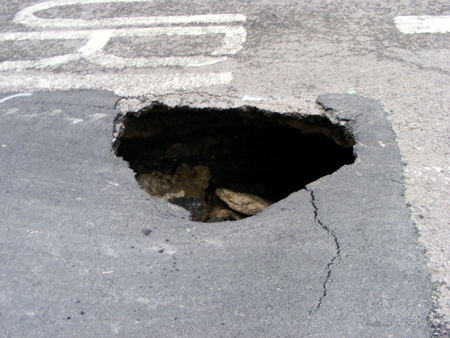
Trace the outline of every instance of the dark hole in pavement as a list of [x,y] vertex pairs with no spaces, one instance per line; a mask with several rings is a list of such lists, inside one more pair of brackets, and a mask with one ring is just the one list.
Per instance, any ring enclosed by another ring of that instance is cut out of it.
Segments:
[[224,109],[206,108],[191,108],[186,106],[170,107],[157,102],[141,110],[119,115],[115,121],[115,138],[113,148],[116,154],[128,162],[142,188],[152,195],[181,206],[190,211],[194,221],[209,222],[240,219],[253,215],[273,203],[287,197],[290,193],[303,189],[305,185],[337,170],[344,165],[353,163],[355,159],[353,152],[354,138],[343,125],[332,123],[326,116],[275,113],[250,107]]

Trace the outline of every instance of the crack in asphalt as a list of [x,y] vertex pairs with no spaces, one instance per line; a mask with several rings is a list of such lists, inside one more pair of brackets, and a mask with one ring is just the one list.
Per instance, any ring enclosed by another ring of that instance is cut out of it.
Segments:
[[336,233],[327,226],[320,220],[318,212],[318,207],[316,203],[316,199],[313,190],[306,188],[304,189],[309,192],[311,196],[311,203],[313,207],[314,211],[314,218],[315,222],[321,226],[323,230],[325,230],[329,236],[333,238],[336,248],[336,253],[329,262],[326,267],[326,271],[327,271],[325,279],[322,285],[323,292],[319,299],[315,308],[309,310],[309,315],[310,317],[316,313],[320,308],[323,300],[327,295],[328,290],[327,286],[331,279],[333,267],[336,263],[336,260],[340,260],[341,256],[341,246],[337,237]]

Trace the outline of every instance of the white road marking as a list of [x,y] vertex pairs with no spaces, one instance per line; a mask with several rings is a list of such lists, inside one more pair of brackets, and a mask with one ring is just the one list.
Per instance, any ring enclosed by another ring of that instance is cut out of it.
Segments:
[[47,117],[53,117],[61,114],[63,111],[59,109],[55,109],[51,111],[45,111],[39,114],[34,113],[32,114],[25,114],[21,113],[17,114],[20,110],[17,108],[11,108],[2,116],[6,116],[13,115],[14,118],[29,118],[40,117],[38,118]]
[[108,114],[100,113],[96,113],[92,115],[91,115],[89,119],[89,121],[95,121],[99,120],[108,116]]
[[86,27],[92,28],[97,27],[141,26],[146,26],[172,24],[183,24],[200,23],[219,24],[235,22],[246,22],[246,16],[241,14],[214,14],[183,16],[165,16],[143,17],[133,17],[111,18],[94,20],[74,19],[56,19],[40,18],[35,16],[35,12],[46,10],[55,7],[84,4],[112,3],[153,2],[153,0],[55,0],[42,2],[28,7],[17,13],[14,19],[14,23],[22,24],[33,27],[51,28]]
[[14,116],[17,118],[35,118],[40,117],[40,114],[35,113],[32,113],[28,114],[21,114]]
[[15,71],[25,70],[31,68],[40,69],[53,66],[64,64],[69,62],[79,60],[81,55],[75,54],[67,54],[67,55],[51,57],[39,60],[33,61],[29,60],[19,61],[5,61],[0,63],[0,71],[17,70]]
[[227,85],[232,81],[233,77],[231,72],[206,73],[178,73],[168,72],[163,74],[141,73],[128,73],[124,74],[108,73],[100,73],[76,76],[78,75],[71,73],[59,73],[42,72],[38,73],[26,73],[21,74],[9,73],[0,73],[0,91],[5,92],[12,92],[26,89],[31,90],[63,90],[82,89],[86,88],[93,89],[103,89],[110,90],[120,96],[132,96],[147,95],[148,93],[161,94],[177,90],[183,90],[187,88],[195,88],[208,87],[214,85]]
[[421,16],[398,16],[393,19],[395,23],[397,28],[403,33],[407,34],[424,33],[450,33],[450,15],[434,16],[429,16],[423,15]]
[[[227,60],[228,56],[233,55],[243,48],[243,44],[246,40],[246,30],[241,24],[246,21],[246,16],[241,14],[214,14],[183,16],[164,16],[107,18],[95,20],[52,18],[39,18],[37,12],[60,6],[118,3],[150,2],[154,0],[54,0],[43,2],[27,7],[16,14],[13,22],[33,27],[46,28],[78,28],[78,30],[70,30],[0,33],[0,41],[23,41],[32,40],[36,41],[55,40],[84,40],[85,44],[76,51],[65,54],[34,60],[7,60],[0,63],[0,90],[8,92],[27,89],[42,90],[99,89],[113,90],[117,95],[145,95],[149,93],[165,93],[169,91],[229,84],[233,77],[231,72],[188,73],[171,71],[158,74],[145,74],[141,72],[122,74],[105,72],[104,68],[119,70],[126,69],[165,67],[200,67],[214,64]],[[135,57],[127,58],[105,53],[104,49],[112,39],[142,37],[160,35],[171,36],[178,35],[187,37],[205,35],[223,35],[222,43],[207,55],[160,57]],[[103,67],[101,72],[83,75],[50,72],[54,67],[76,62],[83,59]],[[136,28],[136,26],[152,26],[153,25],[163,25],[163,27],[154,27]],[[195,24],[198,26],[172,26],[181,24]],[[32,69],[39,72],[27,72]],[[116,27],[135,26],[127,28]],[[85,28],[100,28],[94,30]]]
[[227,57],[211,57],[203,56],[181,57],[150,57],[126,58],[108,54],[99,53],[89,57],[89,60],[94,63],[102,66],[106,68],[122,69],[129,68],[163,67],[171,67],[175,66],[180,67],[200,67],[213,64],[227,60]]
[[17,108],[11,108],[9,109],[8,109],[4,115],[5,116],[11,115],[14,114],[20,110]]
[[72,122],[72,126],[73,125],[83,122],[83,119],[76,118],[72,118],[68,117],[69,118],[65,118],[69,121]]
[[[233,55],[242,49],[243,44],[246,40],[246,30],[240,26],[200,26],[196,27],[162,27],[127,29],[93,30],[61,31],[25,32],[4,33],[0,35],[0,41],[49,40],[72,40],[83,39],[89,41],[75,53],[35,60],[5,61],[0,63],[0,71],[17,70],[23,70],[32,68],[39,69],[52,66],[56,66],[79,60],[84,58],[93,63],[98,64],[104,67],[117,69],[150,67],[173,66],[198,67],[218,63],[228,59],[223,55]],[[177,35],[186,36],[215,35],[224,34],[223,44],[215,49],[210,56],[190,56],[135,58],[126,58],[104,53],[103,49],[111,38],[118,37],[153,36],[163,35],[170,36]]]
[[82,47],[78,49],[78,52],[84,56],[89,56],[94,54],[98,52],[104,48],[105,47],[112,36],[112,32],[108,30],[101,30],[97,31],[94,31],[90,37],[89,41]]
[[[0,104],[17,97],[26,97],[34,95],[31,93],[20,93],[18,94],[13,95],[3,98],[4,99],[0,99]],[[8,114],[4,114],[7,115],[11,113],[6,113]]]

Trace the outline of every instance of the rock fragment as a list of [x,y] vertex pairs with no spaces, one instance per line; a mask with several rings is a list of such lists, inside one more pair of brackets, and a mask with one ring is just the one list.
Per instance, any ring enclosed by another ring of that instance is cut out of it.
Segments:
[[220,207],[215,207],[208,213],[207,217],[207,221],[210,222],[233,221],[238,220],[242,218],[241,216],[229,209]]
[[208,167],[200,165],[193,166],[185,163],[181,163],[172,174],[156,170],[151,172],[138,174],[136,178],[139,183],[144,190],[151,195],[181,206],[191,212],[192,220],[206,222],[234,221],[257,213],[268,207],[271,203],[255,195],[238,192],[228,189],[216,189],[214,194],[206,194],[211,180],[211,173]]
[[198,165],[192,167],[184,163],[182,163],[176,170],[174,175],[169,174],[158,171],[154,171],[149,173],[144,173],[137,175],[136,179],[144,190],[151,195],[162,199],[169,202],[176,198],[192,197],[202,201],[205,199],[206,191],[209,185],[209,181],[211,177],[210,171],[208,167]]
[[232,209],[240,213],[251,216],[261,211],[272,204],[268,201],[263,199],[255,195],[243,193],[236,192],[228,189],[222,189],[222,188],[215,191],[216,195]]
[[184,197],[185,195],[184,191],[180,188],[176,186],[175,180],[173,176],[159,171],[152,171],[154,172],[138,174],[136,178],[140,185],[145,191],[151,195],[162,199],[166,201],[170,201],[173,197]]
[[192,167],[184,163],[183,163],[176,169],[175,176],[175,185],[185,191],[185,195],[188,196],[197,198],[200,200],[204,200],[211,176],[209,168],[205,166],[197,165]]

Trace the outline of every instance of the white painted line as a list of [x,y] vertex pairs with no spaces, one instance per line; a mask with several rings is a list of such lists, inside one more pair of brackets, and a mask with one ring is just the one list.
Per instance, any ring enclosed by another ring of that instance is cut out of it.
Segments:
[[20,110],[17,108],[11,108],[9,109],[8,109],[6,113],[3,115],[6,116],[11,115],[16,113]]
[[[48,40],[64,40],[87,39],[94,39],[102,43],[96,50],[102,49],[104,41],[109,34],[109,38],[114,37],[156,36],[161,35],[174,36],[172,35],[190,36],[195,36],[213,34],[224,34],[223,45],[212,53],[213,55],[228,54],[234,54],[242,48],[242,43],[246,42],[246,30],[241,26],[191,26],[187,27],[159,27],[145,28],[123,29],[97,30],[52,31],[32,32],[22,32],[4,33],[0,34],[0,41]],[[91,42],[90,47],[92,50],[95,42]]]
[[47,67],[59,65],[78,60],[82,57],[78,54],[68,54],[66,55],[58,56],[46,58],[40,60],[32,61],[34,60],[14,61],[5,61],[0,63],[0,71],[4,71],[13,70],[18,71],[27,69],[31,68],[40,69]]
[[407,34],[424,33],[450,33],[450,15],[436,16],[429,16],[423,15],[421,16],[398,16],[393,19],[395,23],[400,32]]
[[[89,41],[75,53],[34,60],[6,61],[0,63],[0,71],[17,70],[23,70],[32,68],[39,69],[51,66],[56,66],[79,60],[83,58],[104,67],[117,69],[170,66],[199,67],[213,64],[227,60],[225,56],[235,54],[243,48],[243,44],[246,40],[246,30],[241,26],[197,26],[193,27],[161,27],[126,29],[94,30],[59,31],[29,32],[0,33],[0,41],[49,40],[70,40],[83,39]],[[164,35],[170,36],[177,35],[186,36],[211,35],[209,34],[224,35],[222,44],[213,51],[211,56],[194,56],[131,58],[126,58],[104,53],[103,49],[111,38],[118,37],[153,36]]]
[[72,122],[73,125],[80,123],[84,121],[85,120],[77,118],[73,118],[67,117],[69,118],[65,118],[69,121]]
[[170,24],[183,24],[200,23],[219,24],[235,22],[246,22],[246,16],[241,14],[213,14],[185,16],[163,16],[108,18],[95,20],[73,19],[56,19],[40,18],[34,15],[36,12],[46,10],[55,7],[74,5],[106,3],[114,3],[153,2],[153,0],[54,0],[39,3],[28,7],[17,13],[14,19],[14,23],[22,24],[33,27],[53,28],[86,27],[108,27],[131,26],[146,26]]
[[144,73],[96,73],[84,75],[77,75],[73,73],[52,73],[48,72],[30,73],[23,72],[19,74],[11,73],[0,73],[0,91],[7,92],[11,92],[23,90],[61,90],[84,89],[93,89],[110,90],[120,96],[136,96],[152,94],[165,94],[177,90],[186,90],[217,85],[227,85],[232,81],[233,77],[232,72],[206,73],[188,73],[164,72],[164,74]]
[[88,60],[103,67],[108,68],[120,69],[131,68],[160,67],[176,66],[181,67],[200,67],[213,64],[224,61],[228,58],[224,57],[211,57],[203,56],[181,57],[151,57],[125,58],[109,54],[98,53],[89,57]]
[[82,54],[83,56],[87,56],[92,55],[101,50],[106,46],[112,35],[112,32],[107,30],[101,30],[97,31],[94,31],[90,37],[89,41],[82,47],[78,49],[78,52]]
[[0,104],[17,97],[26,97],[34,95],[31,93],[19,93],[21,94],[17,94],[6,97],[2,99],[0,99]]
[[99,120],[108,116],[107,114],[101,113],[93,113],[95,114],[91,115],[89,121],[95,121]]

